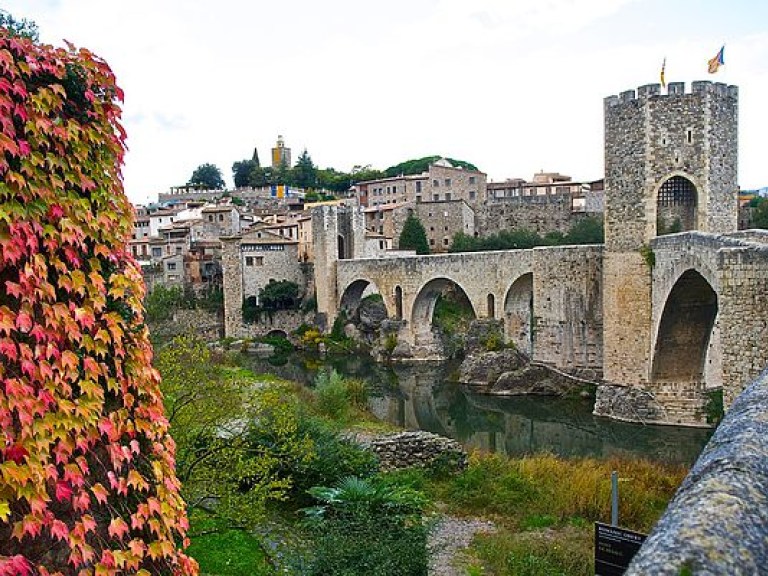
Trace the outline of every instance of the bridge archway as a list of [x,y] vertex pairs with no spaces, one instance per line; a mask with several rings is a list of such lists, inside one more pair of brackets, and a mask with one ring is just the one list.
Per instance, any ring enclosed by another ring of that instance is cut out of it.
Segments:
[[[353,318],[359,307],[364,297],[374,294],[381,294],[375,283],[365,279],[357,279],[348,285],[341,296],[339,310],[343,312],[347,318]],[[387,315],[390,316],[390,310],[387,308]],[[386,302],[384,304],[386,308]]]
[[697,229],[697,218],[698,192],[694,183],[688,178],[682,175],[674,175],[664,181],[659,188],[657,194],[656,231],[657,236],[669,233],[680,232]]
[[423,333],[430,332],[433,322],[435,306],[439,297],[449,295],[456,298],[461,304],[471,310],[473,316],[477,319],[477,312],[465,290],[460,284],[448,278],[442,277],[430,280],[420,289],[414,301],[411,316],[412,327],[416,332]]
[[522,352],[530,356],[533,354],[533,273],[526,273],[516,279],[507,291],[504,303],[504,324],[507,341],[512,343]]
[[685,271],[675,283],[665,303],[655,343],[651,379],[654,382],[699,383],[704,379],[707,354],[718,310],[717,294],[707,280],[696,270],[690,269]]

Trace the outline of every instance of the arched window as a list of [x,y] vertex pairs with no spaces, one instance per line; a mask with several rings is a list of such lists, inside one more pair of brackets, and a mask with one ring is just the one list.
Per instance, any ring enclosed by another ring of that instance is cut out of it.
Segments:
[[673,176],[665,181],[659,189],[657,200],[657,236],[667,234],[697,229],[696,215],[697,199],[697,190],[693,183],[685,177],[679,176]]

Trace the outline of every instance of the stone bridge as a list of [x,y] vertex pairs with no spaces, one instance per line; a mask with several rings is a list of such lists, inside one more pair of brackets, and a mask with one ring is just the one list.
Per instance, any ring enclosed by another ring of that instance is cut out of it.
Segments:
[[601,362],[602,304],[600,291],[602,246],[569,246],[519,250],[337,261],[336,282],[337,308],[351,315],[364,295],[372,290],[381,294],[389,316],[404,321],[400,335],[412,348],[415,357],[430,359],[438,356],[432,332],[432,319],[437,296],[450,287],[466,295],[476,317],[503,320],[506,339],[537,360],[566,369],[599,368]]
[[[390,318],[403,321],[398,337],[410,346],[414,359],[439,359],[440,354],[431,325],[437,297],[449,288],[465,294],[477,318],[502,320],[506,340],[530,355],[531,359],[572,373],[588,369],[607,377],[597,396],[596,413],[627,420],[701,425],[706,423],[705,406],[711,390],[722,388],[726,406],[768,362],[768,259],[768,232],[752,230],[725,234],[686,232],[653,238],[639,273],[647,276],[648,302],[642,309],[647,334],[628,342],[612,342],[612,349],[620,354],[604,355],[604,318],[621,321],[621,308],[604,296],[603,246],[541,247],[527,250],[336,260],[332,303],[327,306],[331,320],[339,310],[351,316],[364,296],[372,292],[380,293]],[[637,374],[626,368],[640,366]],[[630,290],[623,297],[635,297]]]

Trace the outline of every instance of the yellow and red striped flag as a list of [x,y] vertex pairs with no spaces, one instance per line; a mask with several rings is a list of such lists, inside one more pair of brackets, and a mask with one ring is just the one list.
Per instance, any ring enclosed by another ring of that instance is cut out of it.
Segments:
[[664,57],[660,73],[660,81],[662,88],[666,88],[665,75],[665,73],[666,57]]
[[712,74],[716,73],[721,65],[724,65],[724,44],[713,58],[708,61],[708,73]]

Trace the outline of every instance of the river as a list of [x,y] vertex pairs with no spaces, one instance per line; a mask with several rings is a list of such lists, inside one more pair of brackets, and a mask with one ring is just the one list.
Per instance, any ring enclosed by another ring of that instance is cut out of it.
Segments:
[[456,383],[452,377],[458,366],[448,363],[425,363],[384,366],[365,356],[330,357],[326,359],[308,358],[295,353],[280,365],[273,365],[262,359],[251,357],[252,366],[256,371],[271,372],[284,378],[310,384],[319,369],[332,367],[343,374],[366,380],[370,390],[369,408],[377,417],[407,429],[421,429],[457,439],[467,447],[514,456],[545,452],[563,456],[608,458],[614,456],[645,458],[668,463],[692,464],[711,435],[711,430],[698,428],[647,425],[622,422],[592,415],[592,399],[564,399],[540,396],[494,396],[476,393]]

